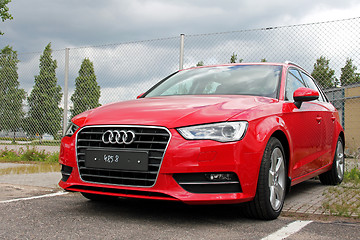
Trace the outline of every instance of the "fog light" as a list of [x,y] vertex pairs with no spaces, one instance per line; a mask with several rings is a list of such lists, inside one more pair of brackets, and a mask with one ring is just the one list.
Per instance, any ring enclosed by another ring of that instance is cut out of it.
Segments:
[[208,180],[213,181],[232,181],[237,179],[235,174],[233,173],[208,173],[210,174],[205,174],[205,176]]

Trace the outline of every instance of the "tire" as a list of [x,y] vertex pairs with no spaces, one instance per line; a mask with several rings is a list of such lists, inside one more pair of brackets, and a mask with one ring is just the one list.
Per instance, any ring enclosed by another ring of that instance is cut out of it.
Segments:
[[81,193],[83,196],[84,197],[92,201],[111,201],[117,199],[117,197],[105,195],[95,194],[88,193],[82,192]]
[[277,218],[280,214],[282,210],[286,192],[286,183],[287,171],[284,150],[280,141],[276,138],[272,137],[267,144],[263,156],[260,168],[258,179],[256,194],[254,198],[251,202],[245,203],[245,212],[248,217],[265,220],[272,220]]
[[337,142],[336,149],[332,165],[332,167],[329,171],[319,175],[319,178],[322,184],[327,185],[336,185],[340,184],[343,180],[344,176],[344,168],[345,164],[344,151],[343,142],[341,137],[339,137]]

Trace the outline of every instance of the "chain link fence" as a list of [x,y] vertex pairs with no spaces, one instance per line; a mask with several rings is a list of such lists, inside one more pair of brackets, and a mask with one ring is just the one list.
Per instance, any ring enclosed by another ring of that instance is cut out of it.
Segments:
[[[1,114],[0,129],[0,147],[26,144],[55,145],[54,150],[58,149],[59,140],[63,133],[63,127],[70,118],[78,113],[107,103],[134,99],[164,77],[179,69],[180,49],[180,36],[177,37],[117,44],[57,50],[51,50],[51,45],[46,46],[44,52],[30,53],[16,53],[13,48],[3,48],[0,57],[0,110]],[[201,65],[209,65],[236,62],[282,62],[289,60],[299,64],[312,74],[324,89],[328,97],[339,111],[346,135],[346,150],[348,155],[360,154],[360,76],[357,69],[360,64],[360,17],[343,20],[309,24],[275,27],[208,34],[185,35],[183,62],[185,68]],[[68,85],[63,81],[68,78]]]

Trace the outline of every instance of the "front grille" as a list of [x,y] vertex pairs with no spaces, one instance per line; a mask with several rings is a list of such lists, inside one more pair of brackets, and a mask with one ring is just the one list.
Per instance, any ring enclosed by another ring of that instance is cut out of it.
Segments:
[[[158,175],[164,154],[170,139],[170,134],[167,129],[159,127],[133,126],[114,125],[110,126],[92,126],[82,128],[77,134],[77,159],[80,176],[83,181],[104,184],[130,186],[150,187],[154,185]],[[86,150],[105,150],[114,151],[118,150],[136,152],[148,152],[148,166],[146,171],[134,170],[108,169],[89,167],[85,167],[85,154]],[[134,140],[131,144],[105,144],[102,139],[103,134],[108,130],[113,131],[133,131],[136,136]]]

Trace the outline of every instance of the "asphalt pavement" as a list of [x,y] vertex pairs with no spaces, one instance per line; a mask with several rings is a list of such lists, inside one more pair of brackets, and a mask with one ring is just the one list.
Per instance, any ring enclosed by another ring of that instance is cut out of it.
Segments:
[[[306,214],[329,215],[331,214],[323,208],[322,203],[324,197],[324,193],[328,187],[321,184],[319,180],[312,179],[294,186],[292,188],[290,192],[286,197],[285,204],[284,203],[283,213],[290,213],[292,214],[297,213]],[[18,174],[0,175],[0,191],[4,193],[4,187],[8,190],[13,186],[24,189],[32,189],[35,187],[46,189],[51,192],[61,190],[58,186],[58,183],[61,178],[60,172],[50,172],[46,173]],[[0,168],[20,166],[19,164],[13,163],[0,163]],[[22,197],[22,191],[16,191],[18,195],[17,197]],[[16,196],[15,192],[13,196]]]
[[332,239],[357,239],[360,235],[360,224],[340,221],[299,220],[298,217],[280,217],[273,221],[259,221],[243,217],[236,207],[232,205],[200,206],[190,206],[176,202],[153,201],[130,199],[121,199],[105,202],[95,202],[87,200],[77,193],[49,193],[43,192],[36,196],[0,201],[1,220],[0,225],[0,239],[127,239],[141,240],[162,239],[186,240],[237,239],[266,239],[271,240],[286,239],[290,240],[305,239],[327,240]]
[[[287,196],[282,215],[275,221],[261,221],[244,218],[236,206],[230,205],[202,206],[190,206],[177,202],[171,202],[129,199],[120,199],[108,202],[93,202],[86,199],[78,193],[70,193],[64,192],[57,185],[61,177],[59,172],[47,173],[0,175],[0,210],[1,214],[0,229],[0,239],[147,239],[218,239],[318,239],[359,239],[360,233],[360,222],[355,220],[333,217],[329,217],[329,213],[322,208],[323,193],[328,187],[313,179],[294,186]],[[15,167],[19,164],[6,164],[0,163],[0,168]]]
[[[285,214],[301,214],[320,215],[327,216],[331,215],[329,211],[324,208],[323,205],[325,194],[330,186],[323,186],[318,179],[311,179],[292,187],[290,192],[286,197],[283,212]],[[42,188],[42,190],[47,189],[47,191],[52,192],[61,190],[58,184],[61,178],[61,172],[48,172],[47,173],[15,174],[0,175],[0,192],[4,192],[4,186],[8,190],[13,186],[23,189],[28,189],[23,191],[27,193],[32,189],[35,188],[35,189]],[[9,168],[13,168],[19,166],[29,165],[30,164],[8,163],[0,163],[0,169]],[[356,160],[347,160],[347,168],[353,168],[359,162]],[[23,197],[22,191],[14,191],[13,196]],[[0,200],[3,200],[3,196],[0,196]],[[354,195],[356,199],[360,196]],[[47,151],[54,148],[50,147]],[[358,217],[354,215],[353,217]]]

